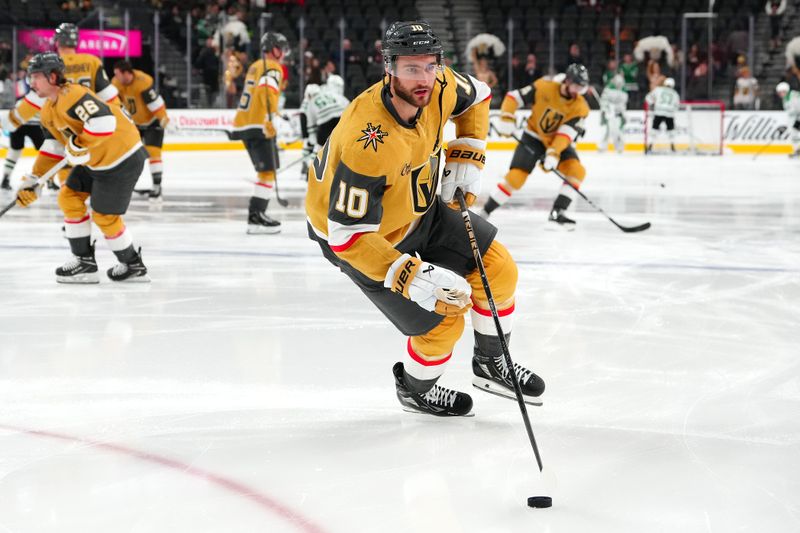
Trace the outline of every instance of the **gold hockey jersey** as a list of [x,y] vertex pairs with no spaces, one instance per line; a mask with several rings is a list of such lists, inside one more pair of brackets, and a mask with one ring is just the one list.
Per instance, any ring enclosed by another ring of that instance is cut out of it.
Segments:
[[377,282],[383,280],[390,265],[401,254],[393,247],[417,227],[418,221],[434,203],[438,184],[439,162],[444,127],[448,118],[455,122],[457,136],[485,140],[488,130],[489,88],[485,83],[447,68],[439,76],[446,84],[435,83],[430,103],[419,111],[414,123],[408,123],[398,116],[382,83],[378,82],[356,98],[346,110],[309,170],[306,210],[309,223],[318,239],[325,240],[337,256]]
[[164,100],[155,90],[153,78],[139,69],[133,69],[133,81],[125,86],[116,76],[112,80],[112,84],[117,88],[121,102],[128,112],[137,126],[149,126],[155,122],[159,122],[166,117],[166,108]]
[[111,83],[106,74],[101,61],[98,57],[89,54],[77,53],[66,53],[61,56],[65,64],[65,77],[72,83],[83,85],[91,90],[104,102],[112,102],[118,95],[117,89]]
[[532,84],[520,89],[508,92],[502,104],[501,111],[505,114],[512,114],[520,107],[531,106],[531,114],[527,122],[527,131],[540,140],[549,148],[553,148],[559,153],[565,149],[581,135],[585,129],[584,122],[589,113],[589,107],[584,97],[579,95],[575,98],[566,98],[560,94],[561,82],[539,79]]
[[258,59],[253,62],[248,69],[243,90],[234,119],[232,131],[232,138],[242,138],[261,134],[268,113],[275,115],[278,111],[278,102],[283,80],[283,70],[280,64],[273,60],[265,60]]
[[119,105],[103,103],[90,89],[77,84],[67,83],[61,89],[55,102],[46,100],[41,112],[41,124],[52,137],[43,144],[34,166],[34,174],[40,176],[58,160],[64,158],[64,148],[70,136],[75,136],[75,144],[89,149],[90,159],[85,166],[94,170],[106,170],[117,166],[142,146],[139,133],[135,126],[124,110]]

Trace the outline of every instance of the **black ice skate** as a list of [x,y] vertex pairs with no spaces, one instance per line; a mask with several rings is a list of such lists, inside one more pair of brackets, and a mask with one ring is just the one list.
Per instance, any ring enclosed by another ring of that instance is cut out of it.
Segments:
[[141,247],[128,262],[121,262],[108,270],[107,275],[111,281],[120,282],[150,282],[147,269],[142,260],[141,255]]
[[150,190],[148,191],[148,195],[149,201],[154,202],[160,202],[163,200],[162,193],[162,189],[160,184],[154,184]]
[[248,225],[247,234],[278,234],[281,230],[281,223],[267,215],[265,212],[250,211],[248,218]]
[[55,270],[57,283],[74,284],[94,284],[99,283],[98,267],[94,255],[93,248],[88,255],[80,256],[72,256],[74,258]]
[[398,398],[405,411],[417,412],[439,416],[474,416],[471,412],[473,403],[471,398],[468,394],[445,388],[435,384],[428,392],[421,394],[413,392],[407,387],[404,376],[404,367],[402,362],[397,362],[393,368]]
[[[475,355],[472,362],[474,376],[473,385],[479,389],[500,396],[516,400],[516,396],[509,371],[503,355],[491,357],[487,356]],[[525,403],[538,406],[542,405],[541,395],[546,387],[544,381],[533,372],[514,362],[514,369],[518,379]]]
[[568,218],[564,213],[564,210],[554,209],[550,213],[548,219],[549,224],[547,225],[547,229],[560,229],[568,231],[572,231],[575,229],[576,223],[573,219]]

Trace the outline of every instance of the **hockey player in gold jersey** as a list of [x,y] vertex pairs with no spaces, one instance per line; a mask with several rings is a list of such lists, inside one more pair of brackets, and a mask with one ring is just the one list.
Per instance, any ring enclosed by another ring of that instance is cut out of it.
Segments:
[[[480,192],[480,174],[484,166],[490,92],[486,84],[441,66],[442,46],[426,22],[396,22],[387,29],[383,44],[386,76],[352,101],[309,169],[306,208],[310,238],[316,241],[327,259],[345,273],[403,334],[409,336],[405,358],[393,367],[398,398],[404,408],[441,416],[465,416],[473,409],[470,395],[437,385],[464,327],[464,314],[471,310],[475,339],[473,366],[476,386],[513,398],[509,375],[460,213],[449,206],[458,187],[471,203]],[[496,227],[474,216],[473,225],[505,332],[510,330],[517,277],[517,267],[506,249],[494,239]],[[520,365],[516,369],[527,400],[535,403],[545,388],[542,379]],[[455,123],[457,139],[450,140],[441,181],[441,197],[437,195],[444,126],[448,118]]]
[[257,173],[257,179],[248,209],[248,234],[272,234],[280,232],[280,222],[267,215],[266,211],[274,190],[276,171],[279,166],[275,128],[272,121],[278,110],[280,92],[283,85],[283,69],[280,62],[290,50],[288,42],[282,34],[269,31],[262,36],[260,44],[262,57],[252,63],[248,69],[243,90],[234,120],[231,137],[243,141]]
[[[149,281],[146,268],[121,217],[126,212],[134,186],[141,172],[147,156],[135,126],[120,106],[103,103],[89,88],[66,81],[63,60],[55,53],[37,54],[29,63],[28,70],[32,91],[45,100],[40,117],[47,137],[34,163],[33,174],[25,177],[23,186],[17,193],[17,203],[24,207],[38,199],[36,179],[65,157],[73,167],[58,196],[58,203],[64,215],[65,230],[74,258],[56,270],[56,281],[63,283],[99,283],[98,270],[91,241],[91,218],[104,234],[107,243],[120,262],[108,270],[107,275],[113,281]],[[89,198],[92,212],[90,217],[86,204]]]
[[[573,64],[567,68],[564,80],[560,82],[541,79],[526,87],[508,92],[502,104],[501,119],[494,125],[501,135],[510,135],[516,130],[515,111],[521,106],[531,106],[531,112],[519,145],[514,152],[508,173],[492,192],[484,207],[483,215],[486,217],[509,199],[514,192],[522,187],[537,163],[541,162],[545,171],[556,169],[578,189],[585,176],[585,169],[580,162],[573,144],[584,131],[584,122],[589,113],[589,108],[583,96],[589,85],[588,73],[583,65]],[[553,205],[548,220],[556,227],[572,230],[576,223],[564,214],[576,195],[575,190],[564,182]]]
[[147,192],[151,201],[160,201],[162,197],[162,177],[163,167],[161,150],[163,146],[164,132],[169,120],[167,115],[165,102],[155,89],[153,78],[139,69],[134,69],[129,61],[121,60],[114,65],[114,77],[111,82],[118,90],[121,103],[126,108],[138,130],[149,156],[149,164],[152,181],[152,188]]

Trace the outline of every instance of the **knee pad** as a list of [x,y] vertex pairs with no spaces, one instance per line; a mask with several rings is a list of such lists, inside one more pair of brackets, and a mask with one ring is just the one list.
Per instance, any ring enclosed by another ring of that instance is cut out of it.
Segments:
[[578,159],[568,159],[561,161],[557,168],[576,188],[579,188],[586,175],[585,168]]
[[443,356],[450,354],[463,332],[465,323],[463,315],[446,317],[434,328],[423,335],[411,337],[410,341],[411,347],[415,352],[421,356],[426,356],[439,359]]
[[122,233],[125,228],[121,215],[109,215],[93,212],[92,215],[92,219],[106,237],[113,237]]
[[[498,310],[508,309],[514,305],[514,297],[518,276],[518,270],[515,262],[504,245],[495,240],[483,256],[484,266],[491,290]],[[473,290],[473,299],[478,306],[484,309],[489,309],[488,302],[481,279],[479,271],[475,270],[466,277]]]
[[508,172],[505,177],[505,181],[512,189],[517,190],[521,189],[525,183],[529,175],[527,171],[517,168],[511,168]]
[[75,191],[66,185],[62,185],[58,195],[57,202],[64,215],[65,219],[74,220],[78,220],[84,217],[87,213],[86,200],[89,196],[89,193]]

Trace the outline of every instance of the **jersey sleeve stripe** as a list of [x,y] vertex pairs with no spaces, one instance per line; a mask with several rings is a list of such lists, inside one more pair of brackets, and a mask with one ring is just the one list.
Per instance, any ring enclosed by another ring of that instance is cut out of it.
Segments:
[[63,145],[53,138],[49,138],[45,139],[40,149],[39,153],[44,156],[59,160],[64,158],[64,149]]
[[24,99],[24,101],[28,103],[30,105],[38,110],[41,110],[41,105],[38,105],[29,99],[29,96],[26,95]]
[[562,130],[563,126],[555,133],[555,136],[562,136],[566,138],[571,142],[574,140],[577,135],[577,132],[575,132],[575,135],[571,135]]
[[43,156],[58,160],[60,160],[64,158],[64,157],[65,156],[52,153],[42,150],[38,152]]
[[105,136],[113,134],[116,128],[116,118],[112,115],[106,115],[108,116],[93,117],[86,121],[83,132],[93,136]]
[[148,109],[153,113],[154,113],[161,109],[165,107],[165,103],[162,97],[158,96],[156,99],[151,102],[146,104]]
[[96,93],[101,100],[105,102],[111,102],[114,98],[118,96],[118,90],[114,85],[110,84],[108,86],[101,90]]
[[344,251],[350,248],[365,232],[360,232],[352,235],[346,242],[341,245],[333,245],[329,243],[330,248],[337,253]]

